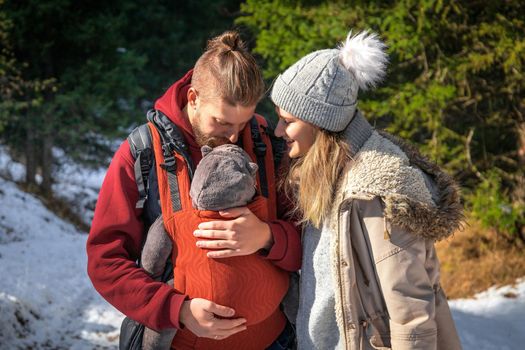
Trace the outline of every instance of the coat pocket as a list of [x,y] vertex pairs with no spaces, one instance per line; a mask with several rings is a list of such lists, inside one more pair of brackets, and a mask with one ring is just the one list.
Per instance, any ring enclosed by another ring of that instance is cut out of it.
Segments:
[[379,317],[369,322],[366,322],[366,326],[364,328],[364,336],[371,349],[379,349],[383,350],[387,349],[391,349],[390,335],[387,324],[388,321],[381,317]]

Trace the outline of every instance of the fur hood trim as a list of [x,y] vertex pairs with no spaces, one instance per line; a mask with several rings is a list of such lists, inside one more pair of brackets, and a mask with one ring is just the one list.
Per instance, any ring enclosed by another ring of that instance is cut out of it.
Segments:
[[458,228],[462,227],[463,218],[462,207],[460,201],[459,187],[451,177],[422,155],[412,146],[402,140],[387,133],[374,131],[371,136],[363,145],[348,168],[342,183],[344,190],[343,196],[347,198],[362,198],[378,196],[382,198],[385,206],[384,212],[385,218],[393,224],[413,233],[432,240],[441,240],[453,234]]

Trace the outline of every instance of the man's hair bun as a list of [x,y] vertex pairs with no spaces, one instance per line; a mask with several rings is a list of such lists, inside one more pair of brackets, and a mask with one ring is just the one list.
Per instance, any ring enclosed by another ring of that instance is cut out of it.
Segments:
[[246,49],[245,44],[241,38],[238,32],[234,31],[228,31],[208,41],[207,50],[213,50],[220,49],[226,51],[245,51]]

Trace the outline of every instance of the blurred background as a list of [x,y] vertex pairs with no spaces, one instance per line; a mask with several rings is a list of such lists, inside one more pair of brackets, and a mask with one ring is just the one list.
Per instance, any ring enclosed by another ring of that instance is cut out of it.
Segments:
[[[376,90],[360,96],[360,107],[372,124],[408,140],[460,182],[468,224],[452,238],[438,244],[444,287],[451,299],[469,297],[494,285],[511,284],[525,275],[525,84],[523,69],[525,61],[525,2],[517,0],[495,1],[406,0],[402,1],[336,1],[202,0],[198,1],[124,0],[105,1],[67,0],[0,0],[0,143],[11,159],[23,165],[23,177],[14,179],[19,187],[43,200],[48,208],[84,231],[89,230],[89,220],[82,220],[80,211],[93,209],[94,203],[77,210],[71,208],[54,186],[63,167],[59,156],[64,154],[78,164],[93,169],[106,168],[116,147],[134,127],[145,121],[145,112],[169,86],[191,68],[204,49],[208,39],[228,29],[238,29],[258,59],[269,87],[277,74],[312,50],[336,47],[350,30],[375,30],[387,44],[390,60],[387,78]],[[271,121],[276,118],[270,101],[266,98],[257,109]]]

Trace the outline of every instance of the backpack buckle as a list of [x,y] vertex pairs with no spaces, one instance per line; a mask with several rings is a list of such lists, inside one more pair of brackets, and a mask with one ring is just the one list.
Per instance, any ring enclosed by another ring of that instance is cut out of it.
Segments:
[[254,153],[255,153],[257,157],[264,157],[266,153],[267,148],[265,143],[261,141],[254,141]]
[[177,168],[176,164],[176,160],[175,157],[171,156],[165,157],[165,162],[159,165],[163,168],[163,169],[169,172],[175,172]]

